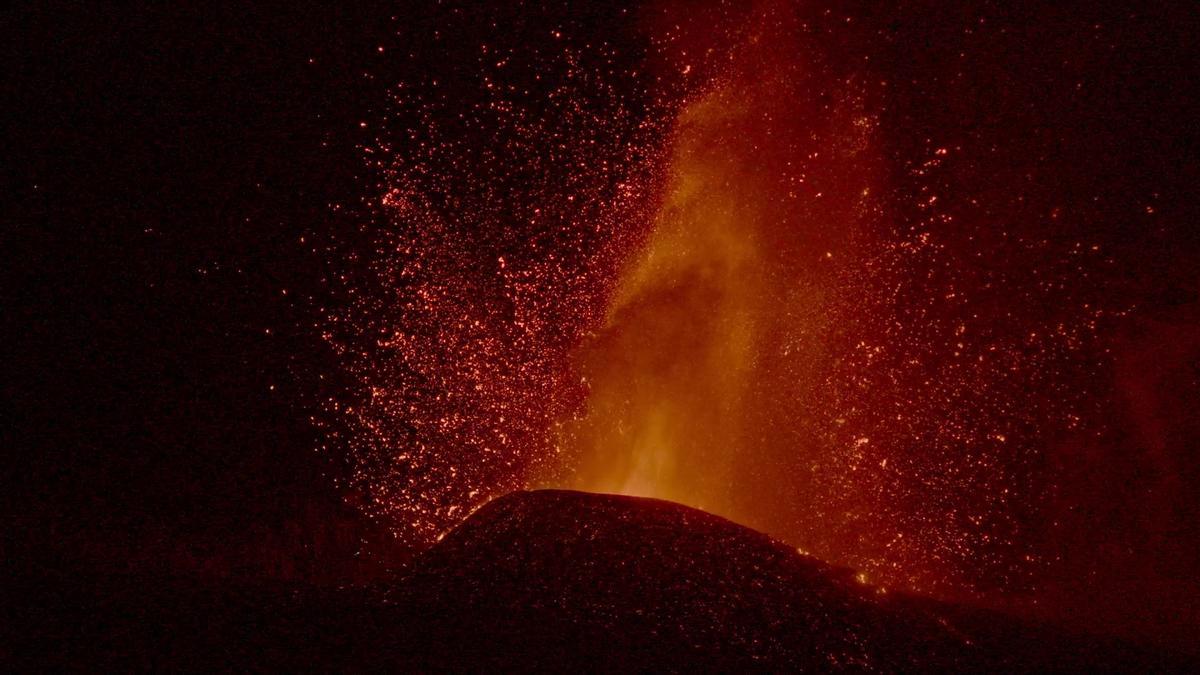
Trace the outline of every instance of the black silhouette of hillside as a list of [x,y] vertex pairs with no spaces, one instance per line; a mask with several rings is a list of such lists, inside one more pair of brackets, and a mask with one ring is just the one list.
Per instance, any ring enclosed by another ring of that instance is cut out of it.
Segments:
[[702,511],[660,500],[553,490],[512,493],[479,509],[395,579],[365,587],[274,586],[137,578],[91,580],[76,573],[26,584],[13,606],[24,636],[13,651],[14,665],[187,670],[238,669],[542,670],[641,671],[719,670],[928,672],[932,671],[1149,672],[1185,670],[1187,663],[1111,641],[1081,637],[984,612],[881,591],[858,582],[851,571],[830,567],[758,532]]

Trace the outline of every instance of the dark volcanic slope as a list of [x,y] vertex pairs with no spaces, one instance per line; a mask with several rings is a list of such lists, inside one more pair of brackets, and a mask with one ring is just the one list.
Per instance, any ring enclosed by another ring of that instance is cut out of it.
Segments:
[[[620,663],[755,659],[781,660],[819,667],[889,663],[899,666],[911,658],[926,662],[956,653],[957,641],[930,617],[881,610],[875,592],[857,583],[849,572],[829,568],[761,534],[712,515],[665,501],[562,491],[515,493],[486,505],[424,557],[412,590],[417,603],[453,603],[457,619],[477,617],[485,634],[501,626],[513,632],[495,645],[516,658],[527,648],[553,663],[571,661],[580,648],[605,661]],[[552,639],[559,630],[567,640]]]
[[[421,560],[416,574],[393,598],[400,605],[429,608],[429,653],[442,665],[490,664],[565,667],[577,664],[674,668],[696,665],[728,668],[750,666],[807,670],[1056,669],[1121,670],[1167,668],[1168,664],[1119,646],[1028,628],[1002,618],[880,592],[857,582],[850,571],[831,568],[762,534],[710,514],[660,500],[561,491],[512,493],[481,508]],[[441,650],[440,645],[462,647],[465,651]]]
[[22,628],[3,660],[14,669],[40,668],[170,670],[597,670],[948,671],[1163,671],[1187,666],[1112,643],[1086,640],[1026,626],[992,615],[876,591],[857,582],[848,571],[830,568],[766,536],[709,514],[664,501],[560,491],[514,493],[484,506],[417,561],[401,579],[372,587],[318,588],[166,578],[88,576],[81,571],[51,573],[14,584],[8,624]]

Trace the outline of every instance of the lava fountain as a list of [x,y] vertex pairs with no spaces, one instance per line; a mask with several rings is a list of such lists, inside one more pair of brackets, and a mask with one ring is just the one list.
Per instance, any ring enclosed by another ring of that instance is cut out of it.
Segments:
[[844,16],[770,1],[754,8],[650,6],[640,21],[649,36],[638,50],[551,33],[542,41],[488,39],[471,59],[452,61],[396,88],[395,110],[365,153],[381,178],[371,211],[372,248],[352,255],[346,307],[331,313],[325,336],[338,352],[353,383],[350,395],[330,398],[329,409],[345,424],[329,436],[352,460],[348,490],[367,512],[419,549],[491,498],[524,487],[563,487],[665,498],[725,515],[882,582],[922,589],[1015,588],[1042,562],[1036,526],[1046,486],[1039,472],[1048,438],[1083,432],[1081,368],[1101,309],[1063,295],[1100,257],[1082,242],[1027,241],[987,214],[1008,199],[959,180],[959,197],[950,167],[964,147],[929,139],[899,152],[888,123],[889,71],[870,60],[877,41]]
[[[562,425],[559,441],[579,463],[571,484],[580,489],[666,498],[778,530],[780,524],[762,516],[787,510],[765,505],[781,449],[795,462],[820,454],[814,439],[801,438],[820,413],[803,405],[820,385],[818,364],[829,336],[830,316],[825,307],[837,272],[877,211],[870,198],[878,181],[878,153],[871,154],[875,123],[865,109],[863,86],[853,81],[836,81],[803,58],[795,21],[772,12],[759,15],[748,37],[715,66],[713,82],[680,112],[674,124],[665,190],[645,243],[625,262],[601,323],[572,355],[588,391],[585,413]],[[777,498],[795,501],[790,484]],[[785,410],[771,409],[785,400]]]

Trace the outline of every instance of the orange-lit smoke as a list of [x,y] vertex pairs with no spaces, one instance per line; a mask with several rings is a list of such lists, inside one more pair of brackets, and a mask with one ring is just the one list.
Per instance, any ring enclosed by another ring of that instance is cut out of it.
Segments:
[[769,8],[753,20],[742,41],[713,66],[713,84],[683,109],[676,120],[664,195],[644,244],[622,269],[601,326],[576,350],[574,363],[588,392],[585,411],[561,425],[558,442],[577,465],[571,488],[665,498],[706,509],[775,532],[795,533],[790,512],[809,498],[791,475],[794,468],[820,461],[813,434],[826,410],[815,411],[831,327],[827,304],[839,267],[846,264],[876,209],[871,202],[880,174],[872,137],[877,124],[865,110],[862,89],[853,79],[840,80],[803,59],[796,20]]

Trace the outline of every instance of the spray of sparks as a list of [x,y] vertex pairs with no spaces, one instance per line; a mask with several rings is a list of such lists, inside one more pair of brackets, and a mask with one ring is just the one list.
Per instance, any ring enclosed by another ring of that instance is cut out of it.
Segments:
[[708,509],[766,531],[881,583],[928,590],[1017,586],[1040,561],[1020,531],[1036,519],[1044,490],[1037,471],[1046,439],[1086,424],[1077,380],[1063,376],[1086,367],[1100,310],[1072,294],[1072,281],[1104,261],[1093,245],[1025,239],[990,214],[1007,195],[949,195],[951,168],[971,164],[969,150],[928,138],[920,155],[896,156],[883,140],[888,84],[834,65],[811,36],[816,21],[830,34],[851,22],[771,3],[751,11],[718,8],[695,16],[670,6],[648,10],[644,51],[632,55],[606,43],[576,43],[556,29],[541,44],[461,46],[475,51],[449,89],[434,76],[399,84],[366,158],[380,179],[370,206],[372,247],[351,259],[350,304],[329,317],[326,334],[357,386],[329,403],[350,431],[334,440],[354,462],[352,485],[367,511],[414,547],[426,546],[484,502],[515,489],[554,486],[662,497]]

